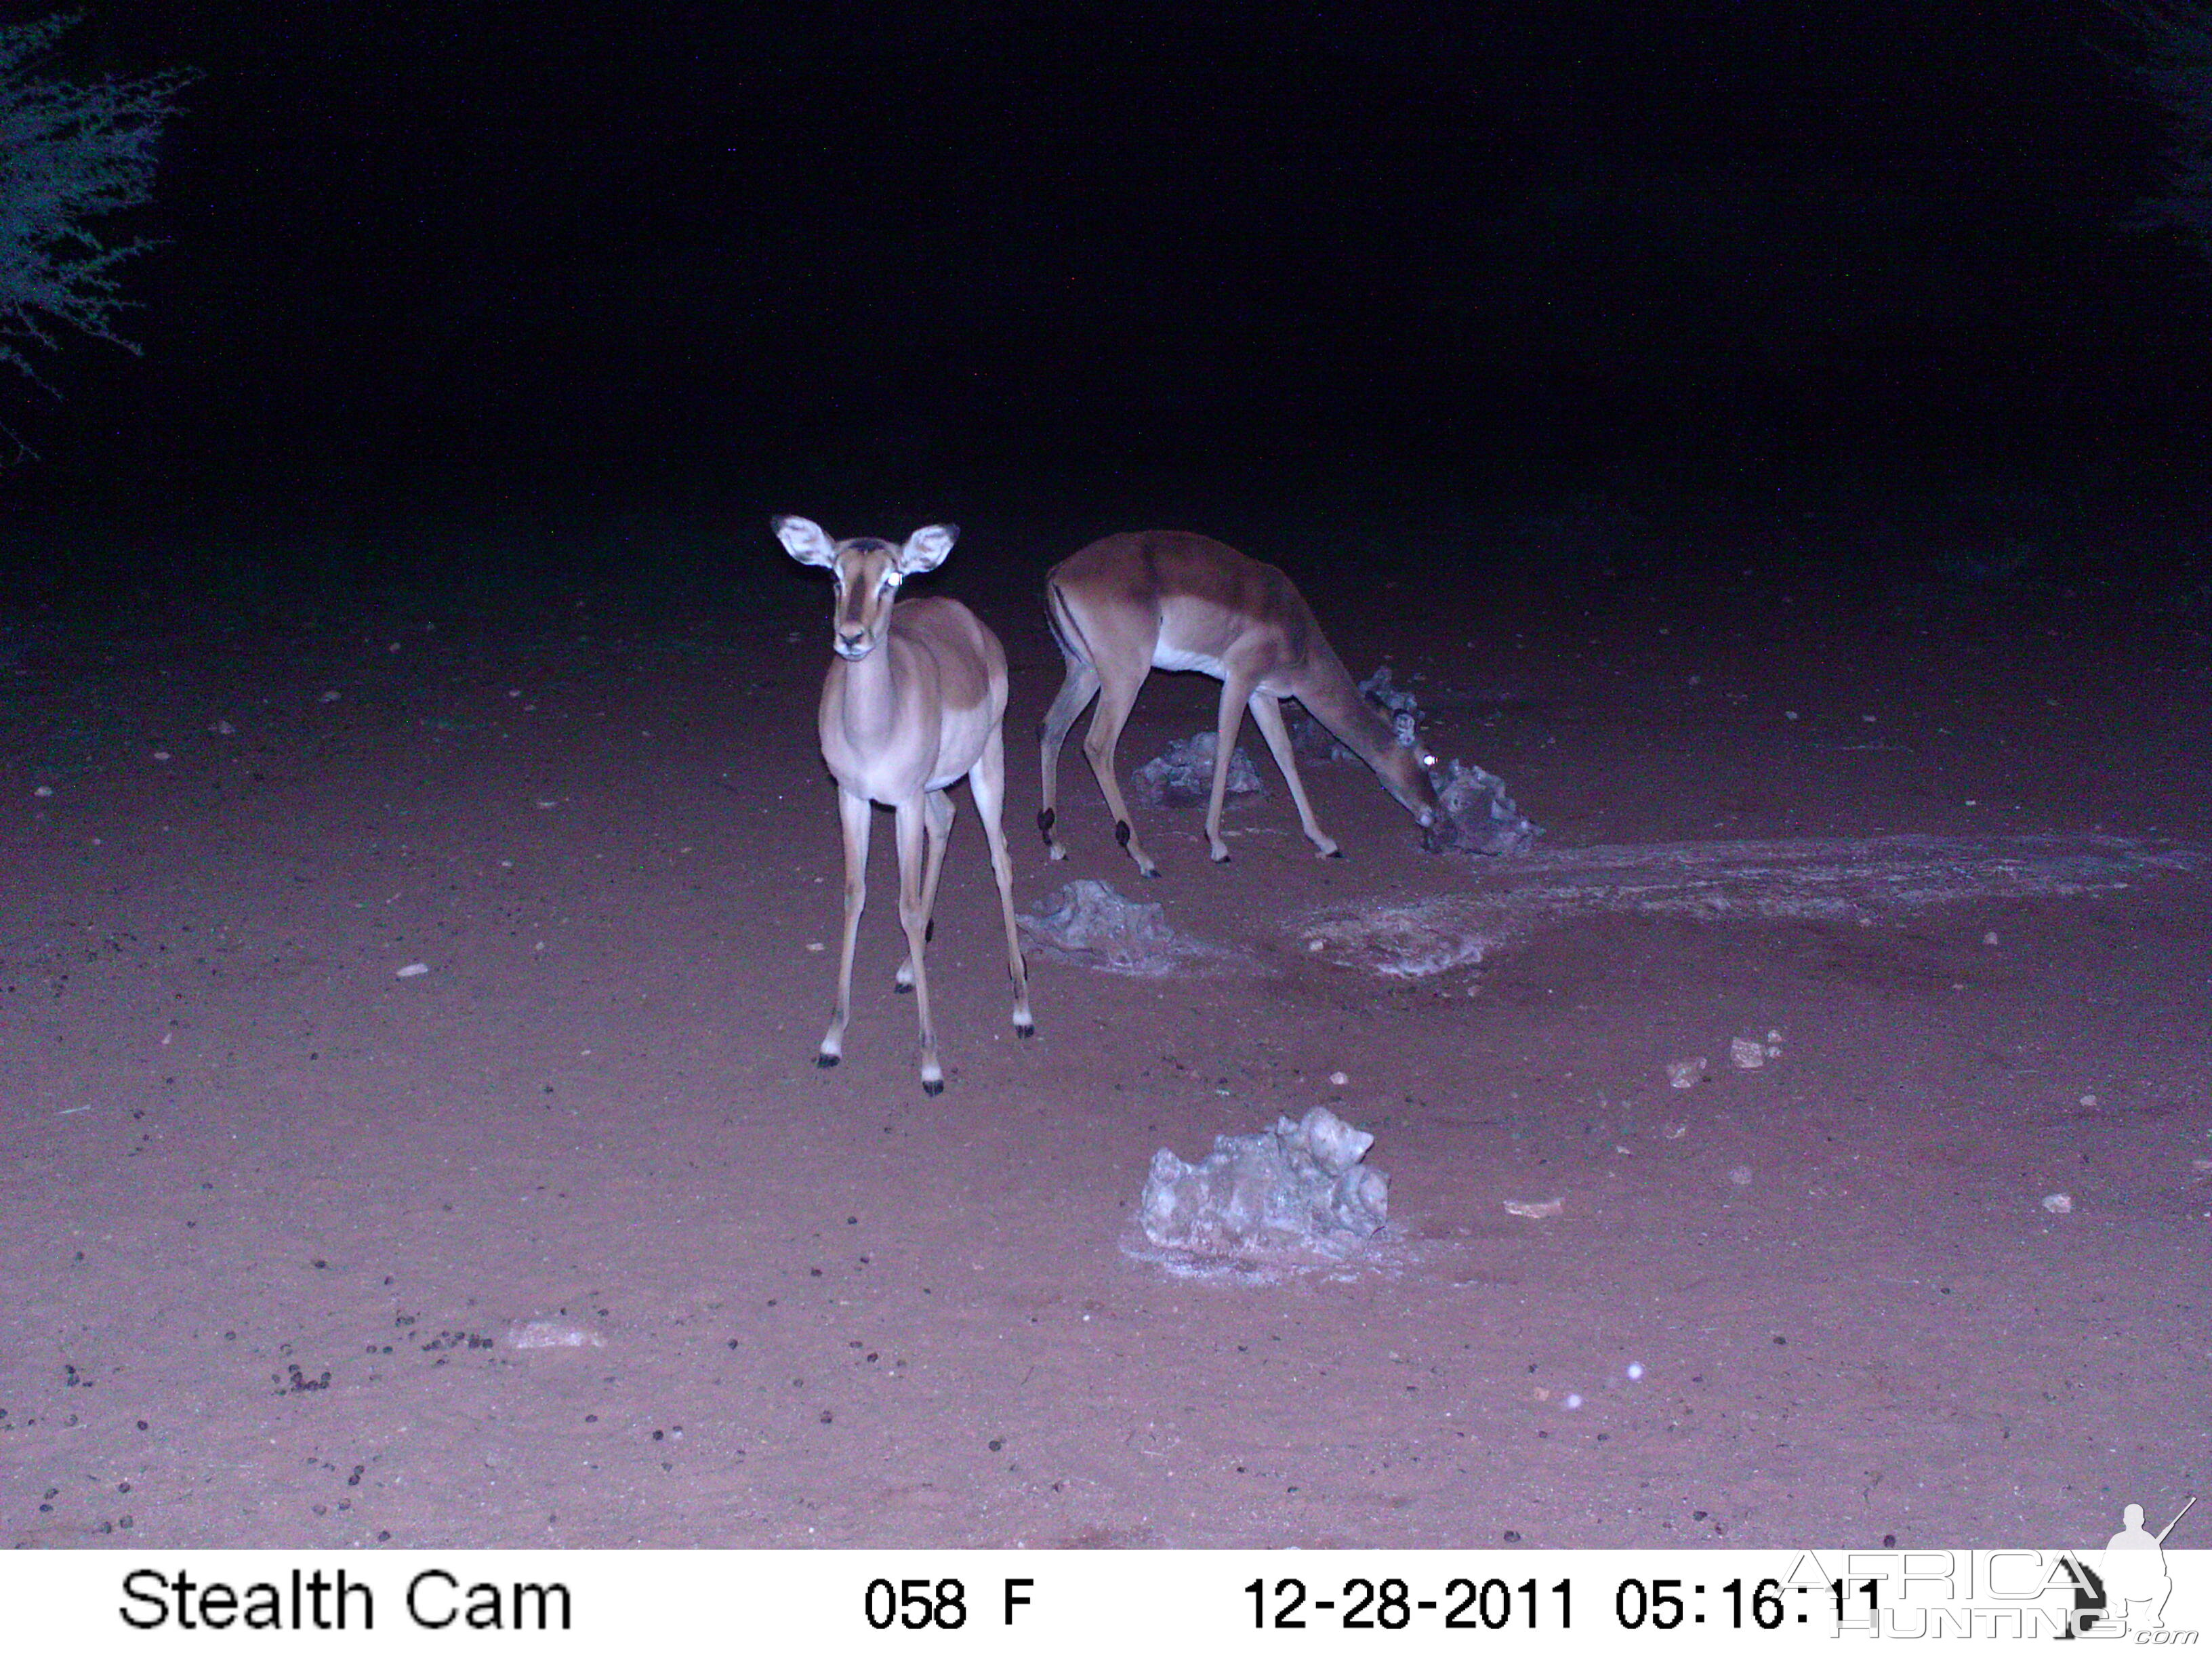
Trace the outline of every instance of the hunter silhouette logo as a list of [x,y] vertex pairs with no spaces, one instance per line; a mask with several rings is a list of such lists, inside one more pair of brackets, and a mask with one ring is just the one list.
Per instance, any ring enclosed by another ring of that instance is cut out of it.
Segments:
[[2130,1503],[2123,1510],[2123,1529],[2107,1542],[2101,1564],[2109,1613],[2130,1630],[2163,1630],[2161,1614],[2172,1587],[2161,1550],[2165,1540],[2197,1501],[2192,1495],[2165,1528],[2154,1536],[2144,1529],[2142,1506]]
[[2123,1509],[2123,1528],[2108,1540],[2096,1570],[2075,1557],[2066,1575],[2075,1580],[2075,1613],[2065,1640],[2105,1625],[2097,1634],[2108,1636],[2130,1632],[2153,1632],[2165,1630],[2162,1614],[2172,1587],[2163,1554],[2163,1542],[2197,1500],[2191,1495],[2165,1528],[2154,1535],[2144,1529],[2142,1506],[2130,1503]]

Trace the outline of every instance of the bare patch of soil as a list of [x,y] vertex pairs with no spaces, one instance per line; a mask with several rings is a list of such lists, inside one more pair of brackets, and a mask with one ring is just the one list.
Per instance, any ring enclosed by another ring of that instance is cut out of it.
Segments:
[[[1424,737],[1497,773],[1547,835],[1515,866],[1425,855],[1413,825],[1357,766],[1309,765],[1316,811],[1349,857],[1316,861],[1279,789],[1234,815],[1231,864],[1208,861],[1196,808],[1142,814],[1164,879],[1138,880],[1077,754],[1063,757],[1059,866],[1036,847],[1032,729],[1060,678],[1027,568],[944,574],[1006,637],[1014,665],[1008,820],[1024,911],[1085,877],[1161,905],[1164,924],[1251,967],[1136,976],[1036,959],[1035,1042],[1014,1040],[983,841],[963,799],[930,956],[950,1088],[923,1099],[883,836],[843,1066],[814,1069],[837,953],[839,843],[811,715],[827,649],[827,602],[763,546],[757,590],[677,619],[525,608],[403,632],[380,623],[142,647],[13,678],[0,749],[5,1237],[0,1238],[0,1528],[15,1546],[1500,1545],[2091,1543],[2127,1501],[2168,1515],[2209,1475],[2207,885],[2181,854],[2205,845],[2203,659],[2180,639],[2098,645],[2012,617],[1917,629],[1835,609],[1650,595],[1608,609],[1563,586],[1401,629],[1352,587],[1308,586],[1346,661],[1509,692],[1447,708]],[[1323,1103],[1376,1136],[1391,1223],[1372,1249],[1307,1270],[1181,1277],[1123,1249],[1154,1150],[1185,1156]],[[1333,926],[1407,916],[1492,942],[1440,973],[1379,978]],[[1121,746],[1133,767],[1208,720],[1215,684],[1155,675]],[[1820,871],[1864,866],[1850,903],[1801,903]],[[1779,1054],[1744,1070],[1729,1045],[1773,1033]],[[1665,1066],[1711,1058],[1688,1090]]]

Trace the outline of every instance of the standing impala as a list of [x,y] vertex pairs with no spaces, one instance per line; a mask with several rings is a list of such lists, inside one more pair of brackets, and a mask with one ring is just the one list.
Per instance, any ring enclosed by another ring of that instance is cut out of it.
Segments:
[[1008,694],[1006,661],[999,640],[966,607],[951,599],[927,596],[893,608],[903,578],[934,568],[951,552],[957,526],[933,526],[917,530],[901,547],[873,537],[834,541],[811,520],[778,515],[770,526],[792,557],[833,571],[836,585],[833,660],[824,682],[817,717],[822,753],[838,785],[845,866],[843,927],[836,1006],[815,1062],[823,1067],[837,1065],[848,1019],[854,944],[864,904],[872,802],[895,808],[901,920],[908,949],[894,985],[915,994],[922,1045],[921,1074],[926,1095],[943,1091],[924,956],[932,913],[955,808],[946,790],[965,775],[982,823],[999,891],[1015,994],[1012,1022],[1022,1038],[1035,1034],[1011,894],[1011,867],[1000,823],[1004,787],[1003,716]]
[[1053,838],[1059,750],[1074,719],[1096,695],[1099,704],[1082,747],[1115,817],[1116,838],[1147,878],[1158,872],[1136,836],[1115,776],[1115,744],[1139,690],[1152,668],[1200,671],[1224,681],[1217,722],[1214,774],[1205,828],[1214,861],[1230,858],[1219,830],[1226,778],[1243,714],[1248,706],[1284,775],[1306,835],[1324,858],[1341,855],[1313,816],[1280,712],[1279,699],[1291,696],[1376,772],[1387,790],[1430,832],[1443,817],[1431,773],[1437,763],[1425,750],[1400,743],[1391,726],[1360,693],[1327,641],[1304,599],[1283,573],[1206,537],[1179,532],[1111,535],[1083,549],[1049,572],[1045,587],[1048,620],[1066,665],[1066,680],[1041,726],[1042,792],[1038,823],[1052,859],[1066,856]]

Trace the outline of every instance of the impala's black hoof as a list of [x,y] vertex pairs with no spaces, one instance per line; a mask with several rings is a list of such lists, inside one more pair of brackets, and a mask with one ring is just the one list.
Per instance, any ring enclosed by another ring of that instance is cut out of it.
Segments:
[[904,995],[912,994],[915,987],[910,983],[905,983],[895,982],[894,988],[895,994]]
[[832,1054],[817,1054],[813,1062],[817,1069],[828,1069],[836,1066],[840,1062],[840,1056]]
[[1115,832],[1117,844],[1126,850],[1132,838],[1131,826],[1125,821],[1117,820]]
[[1026,1040],[1034,1038],[1036,1034],[1036,1027],[1033,1024],[1016,1026],[1018,1039]]
[[944,1093],[945,1085],[941,1080],[936,1081],[925,1080],[922,1086],[926,1096],[933,1098]]
[[1042,835],[1049,845],[1051,832],[1056,823],[1056,811],[1050,808],[1042,808],[1036,814],[1036,822]]
[[1328,858],[1334,860],[1341,860],[1346,856],[1340,849],[1333,849],[1327,854]]

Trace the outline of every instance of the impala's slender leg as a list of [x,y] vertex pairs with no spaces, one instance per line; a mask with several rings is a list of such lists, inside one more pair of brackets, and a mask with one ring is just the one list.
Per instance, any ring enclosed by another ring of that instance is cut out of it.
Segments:
[[1063,685],[1040,726],[1042,795],[1037,822],[1051,860],[1065,860],[1066,851],[1054,840],[1053,830],[1056,819],[1056,787],[1059,759],[1064,738],[1074,720],[1100,690],[1100,678],[1088,662],[1070,654],[1066,659],[1066,672]]
[[1016,993],[1012,1020],[1019,1037],[1033,1036],[1035,1029],[1028,1002],[1026,975],[1012,904],[1011,860],[1006,847],[1001,820],[1005,763],[1002,727],[994,726],[976,766],[969,773],[970,787],[984,830],[997,883],[1006,935],[1010,969]]
[[1217,862],[1227,862],[1231,854],[1220,835],[1220,822],[1224,805],[1226,781],[1237,738],[1248,701],[1255,691],[1255,678],[1231,668],[1225,677],[1218,714],[1216,760],[1206,825],[1212,859]]
[[[924,804],[927,844],[927,865],[921,895],[925,941],[932,935],[934,902],[949,835],[957,809],[946,791],[933,791],[926,796]],[[894,990],[902,994],[913,989],[914,963],[910,955],[895,975]]]
[[866,897],[866,870],[871,836],[872,805],[865,797],[840,787],[839,805],[845,862],[844,912],[837,999],[830,1025],[815,1061],[819,1067],[835,1066],[842,1057],[842,1038],[849,1019],[852,974],[857,930]]
[[1322,830],[1310,807],[1295,760],[1293,749],[1283,719],[1278,697],[1264,690],[1255,690],[1247,703],[1285,780],[1301,819],[1303,830],[1323,857],[1341,857],[1337,844]]
[[1140,674],[1125,686],[1101,678],[1103,685],[1083,747],[1115,818],[1116,840],[1129,854],[1145,877],[1158,877],[1158,868],[1139,842],[1115,776],[1115,746],[1145,676]]
[[924,802],[917,799],[898,803],[894,810],[899,871],[899,913],[914,969],[914,984],[921,1039],[921,1074],[925,1094],[934,1097],[945,1088],[935,1042],[925,957],[927,921],[921,897],[926,830]]

